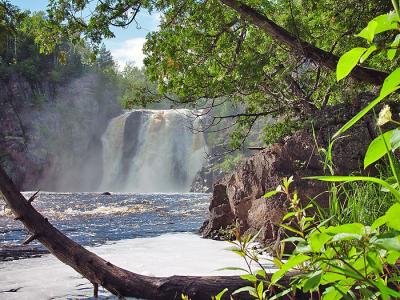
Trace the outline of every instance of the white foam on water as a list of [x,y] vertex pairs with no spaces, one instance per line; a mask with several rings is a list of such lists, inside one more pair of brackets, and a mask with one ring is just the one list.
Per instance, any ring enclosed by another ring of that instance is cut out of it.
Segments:
[[[227,242],[204,239],[197,235],[189,233],[179,233],[175,234],[167,234],[151,238],[141,238],[120,241],[98,247],[93,247],[89,249],[115,265],[140,274],[152,276],[195,275],[218,275],[220,276],[241,274],[237,271],[218,271],[218,269],[231,266],[246,268],[244,260],[232,252],[227,250],[231,245]],[[92,285],[72,269],[59,261],[51,255],[45,255],[41,257],[7,262],[0,262],[0,299],[80,299],[92,296]],[[101,294],[105,297],[111,295],[101,288]],[[21,288],[16,292],[1,292],[3,291]]]

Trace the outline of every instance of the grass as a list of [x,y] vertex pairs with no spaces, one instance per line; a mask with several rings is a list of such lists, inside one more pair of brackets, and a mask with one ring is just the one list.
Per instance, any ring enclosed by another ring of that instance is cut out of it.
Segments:
[[[348,182],[350,183],[332,184],[329,190],[329,207],[326,209],[319,207],[319,212],[323,220],[325,219],[331,218],[332,225],[336,225],[350,223],[361,223],[367,225],[371,225],[378,217],[382,216],[395,201],[392,194],[381,190],[381,186],[370,182]],[[380,167],[380,178],[388,178],[384,175],[390,174],[390,169],[387,167]]]

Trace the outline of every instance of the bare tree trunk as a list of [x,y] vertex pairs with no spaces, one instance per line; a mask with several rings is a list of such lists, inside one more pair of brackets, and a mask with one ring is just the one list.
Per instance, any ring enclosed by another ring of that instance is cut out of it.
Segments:
[[[0,166],[0,189],[8,206],[14,214],[16,219],[22,222],[32,235],[24,243],[28,243],[35,239],[42,243],[47,249],[61,261],[74,269],[93,284],[95,294],[99,285],[118,296],[135,297],[149,299],[181,299],[182,292],[187,295],[193,300],[208,300],[225,288],[229,290],[228,294],[241,287],[248,285],[248,281],[243,280],[237,276],[185,276],[155,277],[145,276],[128,271],[113,265],[70,239],[50,224],[47,219],[34,209],[31,203],[33,199],[27,200],[16,188],[14,184]],[[242,293],[234,299],[251,299],[247,293]],[[283,280],[283,284],[289,282],[289,277]]]
[[[277,41],[286,45],[292,49],[292,51],[299,55],[309,59],[335,72],[337,63],[339,59],[336,55],[332,54],[294,36],[289,32],[272,21],[262,14],[258,12],[253,8],[236,0],[219,0],[224,4],[235,10],[244,18],[248,20],[253,24],[258,27]],[[378,86],[382,84],[388,73],[373,69],[359,66],[356,66],[349,76],[358,81],[371,84]]]

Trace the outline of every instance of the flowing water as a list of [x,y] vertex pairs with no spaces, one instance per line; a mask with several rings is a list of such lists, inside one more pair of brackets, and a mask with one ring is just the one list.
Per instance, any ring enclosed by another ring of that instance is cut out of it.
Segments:
[[205,141],[202,133],[194,133],[193,130],[199,129],[199,124],[190,122],[189,116],[192,112],[186,109],[170,110],[140,110],[128,111],[110,121],[106,131],[102,136],[103,152],[103,175],[99,190],[104,191],[147,192],[188,192],[196,174],[200,169],[204,161],[206,149]]
[[[180,275],[227,275],[233,271],[223,273],[215,270],[228,266],[244,266],[244,262],[234,254],[225,250],[228,243],[202,239],[196,233],[207,216],[208,194],[187,193],[197,172],[204,162],[206,146],[202,133],[193,133],[189,127],[199,128],[199,124],[190,124],[187,117],[191,112],[185,109],[175,110],[134,110],[125,112],[111,120],[101,139],[102,164],[87,176],[101,177],[97,191],[112,191],[111,196],[98,193],[61,193],[41,192],[33,204],[50,222],[69,237],[115,264],[141,274],[157,276]],[[48,254],[16,260],[14,256],[8,256],[0,260],[0,299],[87,299],[92,293],[92,285],[70,268]],[[28,236],[20,222],[14,221],[9,210],[5,208],[0,210],[0,250],[20,244]],[[101,288],[101,297],[109,299],[111,295]],[[33,241],[33,246],[43,250],[42,246]],[[23,193],[26,198],[30,197],[33,193]]]
[[[34,202],[35,208],[48,218],[51,223],[74,240],[83,245],[96,245],[111,241],[141,237],[149,237],[172,232],[197,232],[207,215],[208,201],[208,195],[191,193],[181,194],[129,194],[117,193],[110,195],[102,195],[98,193],[51,193],[41,192]],[[8,210],[0,210],[0,246],[20,243],[28,236],[20,222],[14,222]],[[27,198],[32,193],[24,193]]]
[[[188,275],[228,275],[237,274],[237,271],[218,271],[218,269],[229,266],[245,267],[244,261],[238,256],[227,250],[229,243],[203,239],[196,234],[203,221],[207,217],[208,195],[191,193],[171,194],[154,193],[150,194],[118,193],[110,195],[102,195],[98,193],[49,193],[41,192],[33,204],[52,223],[68,236],[114,264],[140,274],[155,276]],[[89,299],[92,295],[92,285],[72,269],[63,264],[50,254],[46,254],[39,257],[5,261],[0,261],[0,299]],[[18,244],[28,236],[19,222],[14,221],[9,211],[5,209],[0,212],[0,246]],[[118,299],[102,288],[100,294],[102,299]],[[25,197],[30,197],[33,193],[24,193]]]

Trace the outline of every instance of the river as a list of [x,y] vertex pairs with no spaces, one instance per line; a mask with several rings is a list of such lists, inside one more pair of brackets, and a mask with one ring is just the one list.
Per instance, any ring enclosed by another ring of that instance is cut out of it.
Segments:
[[[117,193],[110,195],[102,195],[98,193],[53,193],[41,192],[33,204],[43,214],[59,229],[73,239],[116,265],[141,274],[159,276],[182,275],[231,275],[236,272],[217,270],[229,266],[244,266],[242,259],[226,249],[230,243],[203,239],[196,233],[207,216],[208,194],[183,193],[177,194],[149,194]],[[0,261],[0,299],[89,299],[92,295],[92,285],[73,270],[60,262],[48,253],[42,256],[16,260]],[[27,234],[20,223],[13,220],[7,209],[0,212],[0,246],[19,244],[26,238]],[[112,295],[101,287],[100,294],[103,299],[111,299]],[[24,193],[25,197],[29,197],[32,193]],[[39,243],[33,246],[40,247]]]

